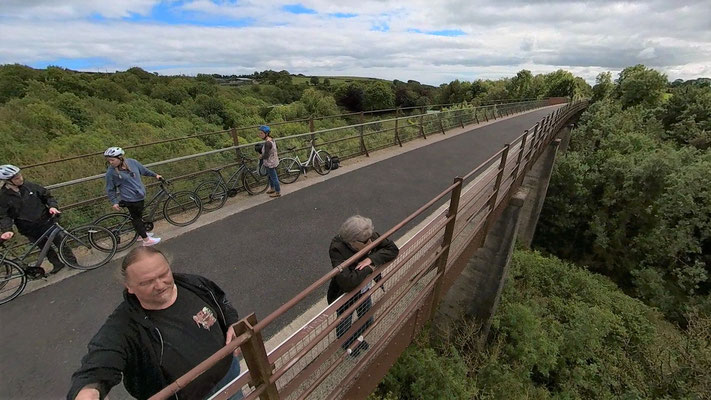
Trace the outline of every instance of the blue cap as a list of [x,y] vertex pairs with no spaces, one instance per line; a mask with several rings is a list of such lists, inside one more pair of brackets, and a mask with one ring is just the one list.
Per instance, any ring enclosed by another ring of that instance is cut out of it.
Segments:
[[265,125],[260,125],[258,129],[263,132],[267,134],[271,133],[269,132],[271,131],[269,126]]

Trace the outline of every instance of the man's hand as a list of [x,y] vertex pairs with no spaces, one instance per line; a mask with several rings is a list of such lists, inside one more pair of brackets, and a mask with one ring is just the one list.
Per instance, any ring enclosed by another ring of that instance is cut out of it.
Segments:
[[10,231],[6,232],[5,232],[0,235],[0,239],[4,240],[8,240],[12,238],[14,236],[14,232]]
[[[225,343],[226,345],[237,338],[237,336],[235,332],[234,331],[234,326],[238,323],[235,323],[229,327],[227,331]],[[234,356],[237,356],[240,349],[238,346],[233,353]]]
[[372,261],[370,258],[366,258],[360,262],[356,265],[356,270],[361,270],[367,267],[371,267],[374,271],[374,269],[372,266]]
[[48,210],[51,215],[54,215],[61,214],[61,210],[60,212],[57,208],[54,207],[52,207]]
[[160,180],[164,178],[160,175],[158,174],[154,177],[158,180]]
[[120,211],[121,209],[120,205],[118,204],[113,204],[112,207],[115,211]]
[[80,390],[80,391],[75,398],[75,400],[100,400],[100,393],[97,389],[88,387],[85,386],[84,388]]

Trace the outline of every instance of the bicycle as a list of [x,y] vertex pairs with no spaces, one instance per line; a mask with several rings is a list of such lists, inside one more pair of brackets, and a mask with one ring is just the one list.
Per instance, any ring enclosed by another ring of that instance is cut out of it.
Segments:
[[[62,227],[57,221],[53,219],[53,225],[38,238],[22,256],[17,258],[8,258],[12,249],[7,249],[0,257],[0,304],[7,303],[20,295],[27,285],[27,280],[45,279],[47,275],[41,265],[53,243],[54,238],[61,233],[65,235],[56,251],[61,261],[72,268],[82,270],[91,270],[107,264],[117,251],[117,240],[111,231],[103,227],[94,225],[85,225],[69,230]],[[25,261],[35,248],[40,248],[39,244],[43,239],[47,240],[41,248],[37,259],[31,266]],[[5,245],[6,240],[0,240],[0,247]]]
[[266,175],[250,160],[249,164],[240,152],[240,165],[237,169],[226,182],[221,172],[224,167],[213,169],[212,172],[216,174],[216,180],[210,180],[203,182],[196,187],[195,192],[200,198],[203,204],[203,208],[208,212],[216,210],[223,207],[228,197],[233,197],[237,195],[240,186],[251,195],[260,194],[267,190],[268,182]]
[[[171,185],[170,181],[163,179],[159,179],[160,189],[144,207],[144,223],[147,232],[152,231],[154,227],[155,215],[161,202],[163,203],[162,214],[166,221],[175,226],[187,226],[196,221],[202,213],[203,207],[199,197],[192,191],[185,190],[183,191],[171,192],[167,186]],[[108,229],[117,237],[117,250],[123,250],[135,243],[139,234],[134,230],[129,212],[117,212],[107,214],[97,219],[93,223]],[[149,210],[146,216],[145,210]]]
[[[326,150],[316,150],[314,143],[315,139],[305,141],[311,145],[309,156],[306,161],[302,163],[296,154],[292,157],[282,158],[277,167],[277,173],[279,181],[285,184],[289,184],[295,182],[301,173],[305,174],[310,163],[312,167],[319,175],[325,175],[329,173],[331,169],[331,156]],[[286,147],[287,151],[294,151],[296,147]]]

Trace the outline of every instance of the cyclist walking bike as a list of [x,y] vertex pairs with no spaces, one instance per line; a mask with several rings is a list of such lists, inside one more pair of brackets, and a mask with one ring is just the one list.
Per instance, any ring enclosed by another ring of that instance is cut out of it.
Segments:
[[[196,221],[202,213],[203,208],[201,200],[195,192],[186,190],[182,191],[173,191],[169,188],[170,182],[160,177],[160,189],[141,210],[141,224],[145,232],[153,230],[156,213],[161,205],[162,215],[169,223],[175,226],[187,226]],[[117,250],[123,250],[135,243],[139,237],[139,233],[135,228],[134,216],[129,208],[129,212],[119,212],[107,214],[95,220],[94,224],[108,229],[117,237]],[[144,240],[142,245],[151,245]],[[144,209],[149,210],[145,215]]]
[[[12,229],[13,224],[17,227],[18,231],[32,241],[37,241],[44,236],[43,233],[52,226],[52,218],[60,213],[57,202],[48,190],[42,186],[25,180],[19,168],[10,164],[0,166],[0,239],[8,240],[14,236]],[[50,246],[47,253],[47,257],[54,267],[50,273],[54,274],[64,268],[65,264]],[[62,233],[53,237],[53,243],[58,247],[63,238]],[[65,257],[71,260],[73,256],[69,252]]]
[[133,226],[144,245],[149,246],[159,243],[161,239],[157,237],[149,237],[142,219],[146,189],[141,179],[141,175],[153,177],[160,180],[161,176],[145,167],[139,161],[129,158],[125,158],[125,151],[119,147],[110,147],[103,153],[109,165],[106,174],[106,191],[114,211],[120,211],[120,207],[125,207],[129,212]]
[[[52,217],[48,229],[35,240],[22,256],[15,258],[10,257],[10,249],[6,250],[0,257],[0,305],[8,302],[20,295],[27,285],[28,280],[34,280],[48,277],[41,265],[45,258],[54,253],[59,260],[73,268],[83,270],[95,269],[108,263],[116,252],[116,238],[109,230],[99,226],[87,225],[68,230],[58,224],[56,217]],[[26,259],[39,248],[39,255],[33,263],[28,263]],[[57,254],[52,248],[52,243],[57,243]],[[4,246],[7,239],[0,239],[0,246]]]

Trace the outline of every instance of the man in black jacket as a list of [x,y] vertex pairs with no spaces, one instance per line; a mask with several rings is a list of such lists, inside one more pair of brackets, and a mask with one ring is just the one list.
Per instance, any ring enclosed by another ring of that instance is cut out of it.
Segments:
[[[400,251],[393,241],[385,239],[362,258],[343,270],[331,280],[327,294],[328,305],[332,303],[343,294],[351,291],[361,284],[378,267],[396,258]],[[333,268],[338,266],[381,236],[374,231],[372,220],[359,215],[355,215],[347,219],[340,228],[338,234],[332,239],[329,249],[329,254]],[[341,315],[365,293],[370,289],[370,284],[355,294],[342,306],[337,311],[337,315]],[[372,323],[373,319],[369,318],[342,346],[346,350]],[[341,337],[351,327],[352,313],[337,326],[337,337]],[[372,305],[370,297],[355,309],[359,318],[369,311]],[[369,346],[366,341],[362,341],[352,352],[350,356],[357,357],[361,351],[366,350]],[[379,281],[379,274],[374,280]]]
[[[14,236],[12,229],[13,223],[17,226],[18,231],[33,242],[37,241],[45,232],[53,226],[52,217],[60,214],[57,201],[46,188],[32,182],[25,181],[23,176],[18,167],[11,165],[1,165],[0,170],[0,239],[8,240]],[[47,254],[47,259],[53,264],[52,274],[56,273],[65,266],[55,251],[51,247]],[[61,232],[54,237],[53,244],[58,247],[65,235]],[[44,246],[46,239],[42,239],[37,245]],[[74,258],[70,253],[65,256]]]
[[[121,272],[124,278],[124,300],[109,317],[88,345],[88,354],[83,357],[81,367],[73,374],[71,388],[66,399],[103,399],[111,389],[123,379],[127,392],[139,399],[147,399],[212,355],[236,337],[232,326],[238,321],[238,314],[219,287],[208,279],[194,275],[173,273],[164,255],[157,248],[141,246],[133,249],[123,260]],[[207,397],[239,375],[239,361],[233,357],[227,357],[180,390],[176,397],[182,399],[195,399]],[[241,391],[233,399],[242,398]]]

